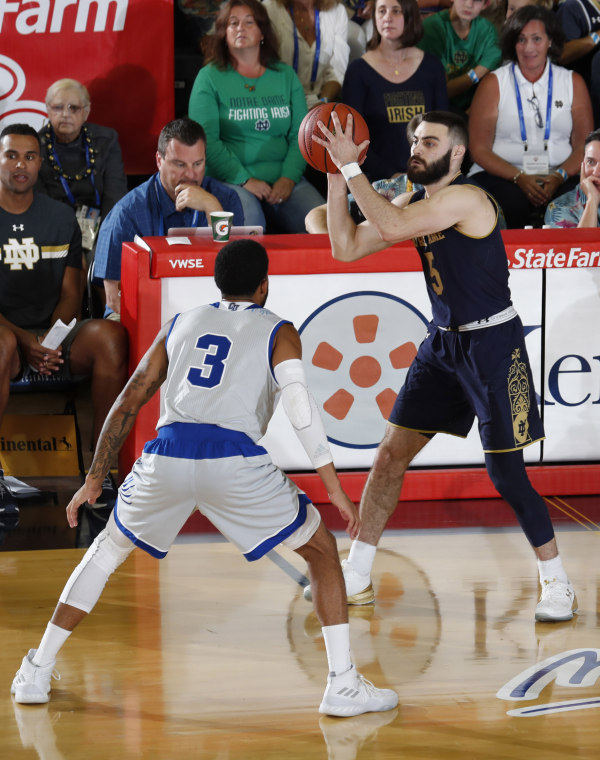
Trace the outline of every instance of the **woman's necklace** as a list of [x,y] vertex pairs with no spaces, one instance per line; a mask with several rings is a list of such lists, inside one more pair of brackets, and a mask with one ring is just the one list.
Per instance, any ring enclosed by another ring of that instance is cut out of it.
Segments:
[[406,50],[402,50],[402,54],[400,57],[399,61],[395,63],[391,60],[388,60],[384,55],[384,60],[386,64],[390,66],[394,70],[394,75],[399,76],[400,72],[399,70],[402,65],[406,62],[407,56],[408,54]]
[[[250,67],[247,68],[248,73],[246,75],[241,73],[238,66],[237,71],[244,80],[249,79],[257,80],[261,77],[264,72],[262,64],[258,62],[258,66]],[[256,89],[256,83],[250,83],[246,81],[244,83],[244,88],[250,92],[254,92]]]
[[83,146],[85,151],[86,165],[74,175],[67,174],[62,168],[58,156],[56,152],[54,131],[49,123],[45,131],[44,136],[47,146],[48,158],[50,165],[55,173],[68,182],[79,181],[92,174],[95,162],[95,153],[92,142],[91,136],[87,128],[84,124],[81,129],[83,140]]
[[90,133],[86,125],[81,127],[82,144],[85,155],[85,166],[74,175],[70,175],[63,170],[56,150],[54,130],[49,122],[44,133],[49,163],[63,188],[66,196],[73,208],[77,208],[77,202],[69,184],[88,177],[94,190],[96,208],[100,210],[101,202],[100,194],[96,185],[94,176],[95,154]]

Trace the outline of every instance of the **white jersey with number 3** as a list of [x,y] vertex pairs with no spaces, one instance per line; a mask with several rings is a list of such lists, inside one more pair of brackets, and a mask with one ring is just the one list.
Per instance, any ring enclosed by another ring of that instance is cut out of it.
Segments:
[[276,334],[281,326],[288,323],[270,311],[255,304],[222,302],[202,306],[176,316],[166,342],[169,365],[162,395],[162,412],[156,428],[176,422],[212,424],[245,433],[256,442],[264,435],[278,398],[278,387],[272,373],[271,356]]

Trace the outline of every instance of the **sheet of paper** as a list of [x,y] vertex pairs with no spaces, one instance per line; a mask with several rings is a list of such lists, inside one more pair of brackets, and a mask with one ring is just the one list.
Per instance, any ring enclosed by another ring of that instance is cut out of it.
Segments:
[[67,326],[60,318],[56,321],[45,337],[41,345],[47,348],[54,350],[58,348],[76,324],[76,318],[73,318]]
[[150,247],[143,238],[136,234],[134,238],[134,243],[142,247],[148,251],[151,252],[151,248]]

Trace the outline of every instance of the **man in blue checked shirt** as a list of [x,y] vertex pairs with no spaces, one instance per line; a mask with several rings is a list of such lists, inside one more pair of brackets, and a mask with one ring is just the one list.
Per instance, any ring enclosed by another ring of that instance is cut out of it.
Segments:
[[121,250],[124,242],[133,241],[135,236],[165,236],[170,228],[209,226],[209,214],[214,211],[233,211],[233,225],[244,225],[243,211],[237,194],[217,180],[205,176],[206,134],[201,125],[188,118],[180,118],[166,124],[159,136],[156,158],[158,171],[148,180],[125,195],[108,214],[99,233],[94,263],[94,279],[99,283],[103,282],[106,294],[106,315],[118,320],[120,313]]

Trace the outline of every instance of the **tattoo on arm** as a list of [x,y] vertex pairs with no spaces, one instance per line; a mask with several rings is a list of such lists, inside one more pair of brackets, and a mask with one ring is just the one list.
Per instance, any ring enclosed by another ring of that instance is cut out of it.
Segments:
[[[132,428],[140,408],[152,397],[164,381],[167,375],[166,365],[157,377],[150,381],[150,373],[147,365],[142,365],[137,369],[119,398],[111,410],[102,429],[91,466],[88,474],[94,477],[103,477],[107,474],[114,459]],[[141,394],[135,401],[130,396],[136,397],[136,393]]]
[[165,371],[149,386],[146,392],[146,398],[144,403],[150,399],[160,387],[163,383],[167,376],[167,372]]
[[107,420],[108,425],[105,425],[99,438],[92,464],[89,471],[89,475],[94,476],[100,476],[104,477],[110,469],[111,464],[131,429],[136,418],[136,414],[125,410],[118,411]]

